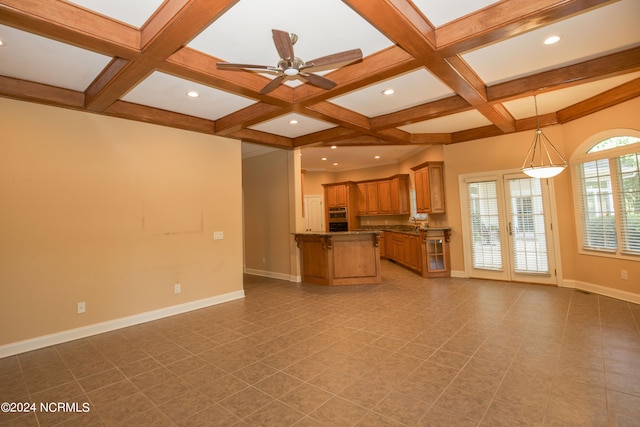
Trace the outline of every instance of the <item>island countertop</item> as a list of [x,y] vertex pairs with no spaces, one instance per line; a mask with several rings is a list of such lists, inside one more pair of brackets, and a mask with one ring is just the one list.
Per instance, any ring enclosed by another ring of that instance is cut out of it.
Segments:
[[380,257],[380,230],[368,230],[366,231],[328,232],[314,232],[294,233],[301,257],[301,277],[303,282],[332,286],[337,285],[381,284]]

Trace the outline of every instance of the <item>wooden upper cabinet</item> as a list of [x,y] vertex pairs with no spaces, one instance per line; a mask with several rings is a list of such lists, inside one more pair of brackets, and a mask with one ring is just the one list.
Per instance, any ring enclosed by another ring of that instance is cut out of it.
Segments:
[[326,197],[325,195],[327,206],[328,208],[339,207],[346,207],[348,204],[348,193],[346,184],[338,184],[334,185],[326,185],[325,187]]
[[377,197],[378,195],[377,206],[378,214],[392,214],[391,201],[391,180],[383,180],[377,182]]
[[391,178],[376,180],[357,182],[357,215],[381,215],[404,214],[410,213],[409,202],[409,175],[397,175]]
[[389,180],[390,206],[390,210],[392,214],[410,214],[409,189],[409,175],[397,175]]
[[357,215],[365,215],[367,211],[367,194],[366,183],[358,183],[356,187],[357,189]]
[[417,213],[425,213],[430,214],[441,213],[445,213],[446,209],[445,204],[444,181],[443,162],[427,162],[412,168],[414,172],[416,196],[416,207]]
[[367,182],[366,186],[367,214],[378,214],[379,212],[378,182]]

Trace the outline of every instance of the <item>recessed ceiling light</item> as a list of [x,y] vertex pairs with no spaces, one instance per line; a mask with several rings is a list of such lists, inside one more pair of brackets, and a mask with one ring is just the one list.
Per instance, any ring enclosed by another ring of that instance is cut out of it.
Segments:
[[392,95],[395,91],[393,89],[389,88],[390,89],[386,89],[382,91],[382,94],[385,95]]
[[289,124],[293,125],[298,124],[298,120],[294,119],[291,119],[289,122]]
[[187,96],[192,98],[196,98],[199,97],[199,93],[196,91],[189,91],[188,93],[187,91]]
[[332,147],[331,145],[331,149],[337,149],[337,146],[333,145]]
[[323,161],[326,161],[327,159],[328,158],[324,157],[320,159]]
[[560,36],[554,35],[555,36],[551,36],[545,39],[543,43],[546,45],[551,45],[556,43],[560,40]]
[[374,156],[374,159],[380,159],[380,157],[381,156],[378,155]]
[[0,40],[0,47],[6,46],[6,43],[2,40]]
[[334,161],[333,166],[337,166],[338,164],[339,163],[335,162]]

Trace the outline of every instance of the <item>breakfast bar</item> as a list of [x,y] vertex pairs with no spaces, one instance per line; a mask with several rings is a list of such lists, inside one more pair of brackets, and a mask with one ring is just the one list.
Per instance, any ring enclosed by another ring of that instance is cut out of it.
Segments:
[[301,274],[303,282],[329,286],[348,285],[381,284],[380,259],[380,231],[348,231],[346,232],[312,232],[295,234],[295,239],[300,250],[301,262]]

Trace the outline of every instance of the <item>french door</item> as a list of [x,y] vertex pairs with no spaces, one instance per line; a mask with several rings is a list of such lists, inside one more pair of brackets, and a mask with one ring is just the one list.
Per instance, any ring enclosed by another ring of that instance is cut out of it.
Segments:
[[555,263],[548,180],[535,179],[519,173],[484,176],[465,177],[461,180],[463,199],[463,210],[466,214],[463,230],[465,237],[465,268],[471,277],[549,284],[556,284]]

